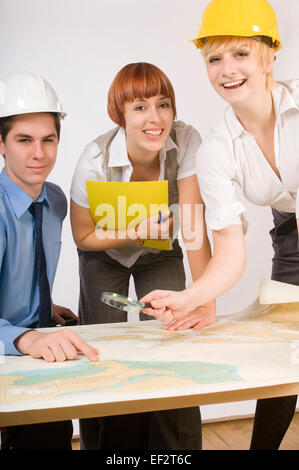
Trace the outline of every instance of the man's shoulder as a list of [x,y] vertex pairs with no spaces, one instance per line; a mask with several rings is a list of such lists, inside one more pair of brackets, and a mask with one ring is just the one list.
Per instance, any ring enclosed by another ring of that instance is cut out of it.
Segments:
[[46,191],[47,193],[47,197],[56,214],[62,221],[65,217],[67,212],[67,199],[61,187],[51,182],[45,182]]

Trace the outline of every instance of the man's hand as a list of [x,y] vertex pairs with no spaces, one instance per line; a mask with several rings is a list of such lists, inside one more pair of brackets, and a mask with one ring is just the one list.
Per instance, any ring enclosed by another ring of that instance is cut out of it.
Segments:
[[77,354],[81,353],[91,361],[97,361],[99,352],[96,348],[92,347],[83,341],[75,332],[70,329],[63,329],[53,332],[43,332],[31,330],[23,334],[15,340],[15,347],[23,354],[27,354],[35,358],[41,358],[48,362],[60,362],[68,360],[73,360],[77,358]]
[[64,320],[67,318],[71,318],[76,320],[78,325],[79,323],[79,318],[69,309],[65,307],[53,304],[52,307],[53,320],[55,321],[57,325],[65,326],[66,321]]

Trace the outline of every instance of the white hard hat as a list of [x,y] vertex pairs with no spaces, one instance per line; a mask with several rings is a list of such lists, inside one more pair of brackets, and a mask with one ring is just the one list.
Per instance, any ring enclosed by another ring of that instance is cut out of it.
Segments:
[[19,73],[12,73],[8,75],[2,80],[0,80],[0,118],[2,117],[39,112],[50,112],[57,113],[60,119],[64,119],[66,115],[58,98],[55,91],[50,84],[39,75],[40,74],[29,72],[21,72]]

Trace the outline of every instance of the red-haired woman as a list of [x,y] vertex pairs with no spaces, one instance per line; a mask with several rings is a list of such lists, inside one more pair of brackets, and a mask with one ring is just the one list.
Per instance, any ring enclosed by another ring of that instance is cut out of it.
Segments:
[[[100,293],[107,290],[128,296],[129,278],[133,275],[137,298],[156,288],[179,290],[185,288],[185,276],[182,251],[177,240],[173,237],[171,251],[160,251],[143,247],[142,243],[155,232],[160,239],[168,232],[172,222],[168,212],[164,220],[160,224],[156,215],[139,224],[138,228],[122,231],[109,232],[108,238],[95,233],[95,224],[89,209],[85,181],[140,181],[169,180],[169,206],[177,203],[182,207],[186,204],[191,205],[194,214],[196,205],[202,205],[195,169],[194,159],[202,138],[194,128],[174,119],[176,115],[175,97],[172,85],[166,75],[156,66],[146,63],[133,63],[122,68],[116,76],[108,92],[108,114],[118,126],[88,144],[79,160],[74,176],[71,191],[71,220],[74,239],[79,251],[80,293],[79,315],[83,324],[120,322],[127,321],[127,313],[105,305],[100,300]],[[80,422],[81,445],[87,449],[201,449],[201,424],[199,407],[84,420]],[[193,279],[197,279],[202,273],[210,258],[210,248],[203,220],[201,246],[186,246],[188,258]],[[215,302],[200,307],[201,318],[194,323],[190,317],[184,327],[200,327],[215,321]],[[153,318],[142,313],[139,319],[144,320]]]

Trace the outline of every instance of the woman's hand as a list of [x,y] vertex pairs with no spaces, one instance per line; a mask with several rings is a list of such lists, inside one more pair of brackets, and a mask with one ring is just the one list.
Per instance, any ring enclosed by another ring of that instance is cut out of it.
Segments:
[[216,305],[214,300],[205,305],[193,309],[186,291],[187,290],[178,292],[174,291],[155,290],[143,297],[139,302],[150,302],[153,308],[149,309],[143,309],[144,313],[155,316],[159,320],[167,324],[164,329],[173,330],[184,330],[190,328],[199,329],[214,322],[216,318]]
[[197,307],[196,309],[186,314],[181,315],[177,314],[168,322],[164,328],[171,331],[177,330],[180,331],[185,330],[191,328],[198,330],[211,324],[215,322],[216,318],[216,309],[215,302],[211,302],[204,306]]
[[154,290],[142,298],[139,302],[149,302],[153,307],[149,309],[143,309],[144,313],[155,316],[159,320],[163,322],[168,322],[174,319],[182,316],[190,312],[193,308],[189,303],[188,295],[186,295],[186,291],[155,290]]
[[103,251],[122,247],[137,243],[141,240],[152,239],[169,239],[172,231],[173,218],[171,212],[168,210],[161,213],[161,218],[158,214],[142,221],[139,225],[122,230],[108,230],[104,229],[100,226],[96,225],[91,215],[89,208],[82,207],[71,200],[70,208],[72,231],[75,243],[80,250],[87,251]]
[[169,239],[172,231],[173,219],[171,211],[168,210],[143,220],[143,221],[139,223],[136,229],[136,233],[139,239],[143,240],[158,239]]

